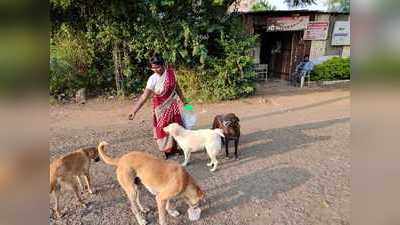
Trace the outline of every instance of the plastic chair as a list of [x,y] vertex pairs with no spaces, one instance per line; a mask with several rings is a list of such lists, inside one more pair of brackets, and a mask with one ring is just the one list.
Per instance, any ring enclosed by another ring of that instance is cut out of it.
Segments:
[[305,79],[307,79],[308,77],[307,84],[308,88],[310,85],[310,79],[311,71],[307,71],[304,76],[301,76],[300,87],[301,88],[303,88]]

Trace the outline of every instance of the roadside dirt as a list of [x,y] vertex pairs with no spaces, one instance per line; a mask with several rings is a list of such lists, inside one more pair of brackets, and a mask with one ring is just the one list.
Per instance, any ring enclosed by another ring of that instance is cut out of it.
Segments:
[[[205,153],[192,153],[191,162],[187,168],[206,192],[207,202],[204,206],[201,219],[195,222],[188,221],[186,206],[182,201],[173,202],[182,215],[177,218],[168,217],[168,225],[186,224],[241,225],[291,224],[295,225],[350,224],[350,92],[348,87],[303,89],[284,89],[278,84],[272,83],[252,98],[213,104],[196,104],[195,109],[199,119],[198,128],[210,128],[214,116],[223,113],[234,112],[240,117],[242,130],[239,152],[240,160],[226,159],[222,153],[219,157],[220,163],[217,172],[211,173],[205,165],[208,159]],[[110,143],[108,152],[114,156],[119,156],[132,150],[145,151],[161,157],[152,138],[150,105],[148,104],[140,111],[134,121],[128,121],[127,116],[132,105],[131,101],[114,101],[95,99],[84,105],[62,105],[52,106],[50,110],[50,160],[81,147],[98,145],[99,141],[105,140]],[[49,219],[49,224],[137,224],[125,195],[116,180],[114,168],[101,162],[92,165],[91,171],[94,187],[99,192],[95,195],[84,194],[84,200],[90,204],[87,209],[79,208],[71,192],[65,191],[61,199],[61,207],[66,215],[60,220]],[[154,197],[145,190],[141,189],[143,204],[154,210],[147,215],[151,224],[157,224],[157,215]],[[181,162],[184,157],[176,157],[172,159]]]

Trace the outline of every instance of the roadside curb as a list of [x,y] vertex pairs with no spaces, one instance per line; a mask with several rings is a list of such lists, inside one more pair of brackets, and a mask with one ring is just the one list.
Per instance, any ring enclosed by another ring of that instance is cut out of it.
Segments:
[[334,80],[330,81],[310,81],[310,86],[329,86],[342,84],[346,84],[350,83],[351,80]]

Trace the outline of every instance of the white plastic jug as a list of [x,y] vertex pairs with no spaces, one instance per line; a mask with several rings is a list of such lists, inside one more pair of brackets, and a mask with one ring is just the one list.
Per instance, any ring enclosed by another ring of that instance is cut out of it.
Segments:
[[196,221],[200,219],[201,213],[201,209],[197,207],[195,208],[190,208],[192,207],[188,208],[187,213],[188,211],[189,220],[192,221]]
[[189,105],[185,105],[182,110],[182,116],[183,124],[186,129],[193,129],[195,126],[197,121],[197,117],[193,109],[193,106]]

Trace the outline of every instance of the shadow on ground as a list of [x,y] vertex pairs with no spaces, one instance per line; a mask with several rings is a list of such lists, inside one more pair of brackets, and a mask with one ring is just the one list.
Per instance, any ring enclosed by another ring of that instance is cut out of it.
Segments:
[[276,194],[286,192],[304,183],[312,177],[310,173],[305,169],[293,167],[285,167],[270,169],[268,168],[259,170],[249,174],[234,181],[217,187],[212,190],[218,193],[209,197],[207,201],[209,202],[210,206],[204,210],[204,217],[210,217],[218,213],[254,200],[260,201],[273,199]]
[[[332,137],[324,135],[310,135],[306,132],[309,130],[325,128],[340,123],[345,123],[350,121],[349,117],[342,118],[312,123],[309,123],[286,127],[266,130],[242,135],[238,151],[239,160],[233,160],[233,154],[234,150],[232,141],[229,150],[231,158],[227,160],[225,158],[225,152],[222,151],[218,158],[220,162],[218,170],[230,169],[232,167],[237,167],[240,165],[250,163],[255,160],[258,160],[268,158],[278,154],[284,154],[291,151],[304,149],[313,144],[323,141],[329,140]],[[189,171],[199,180],[203,180],[206,179],[212,175],[209,171],[205,164],[209,161],[208,156],[203,152],[192,154],[191,161],[188,167]],[[184,159],[178,158],[179,162],[180,162]]]
[[[267,159],[278,154],[285,154],[295,150],[301,151],[307,147],[330,139],[332,137],[308,132],[314,129],[326,128],[341,123],[348,123],[351,119],[347,117],[337,119],[266,130],[250,133],[242,136],[239,148],[239,156],[240,160],[236,161],[232,159],[224,160],[225,154],[219,155],[220,165],[215,174],[210,172],[206,164],[208,157],[204,152],[192,155],[191,162],[187,168],[200,184],[208,179],[218,178],[218,172],[228,171],[234,173],[240,168],[244,168],[258,160]],[[204,187],[207,193],[207,203],[201,217],[209,218],[219,213],[253,201],[271,201],[280,193],[284,193],[304,184],[313,176],[307,169],[290,166],[285,164],[271,168],[262,168],[242,176],[237,179],[225,184],[219,184]],[[106,217],[111,217],[123,224],[133,220],[129,207],[129,203],[124,193],[116,181],[114,169],[100,165],[95,168],[100,176],[95,178],[95,187],[99,192],[96,196],[92,196],[86,199],[91,205],[90,209],[83,209],[67,206],[74,202],[71,197],[66,199],[68,203],[63,203],[69,215],[67,220],[63,220],[59,222],[82,221],[100,222]],[[157,221],[154,197],[142,189],[144,204],[154,210],[147,218],[152,222]],[[178,209],[182,212],[187,208],[178,203]],[[180,217],[173,224],[188,220]],[[172,159],[182,163],[182,157]],[[234,152],[231,145],[230,153]],[[123,142],[128,140],[118,139]]]
[[252,116],[244,117],[240,118],[241,121],[245,121],[263,118],[263,117],[267,117],[277,115],[279,115],[290,112],[294,112],[304,110],[311,108],[320,106],[337,102],[342,100],[349,99],[350,99],[350,96],[345,96],[343,97],[335,98],[324,101],[319,102],[303,106],[285,109],[267,113],[263,114],[256,115]]

